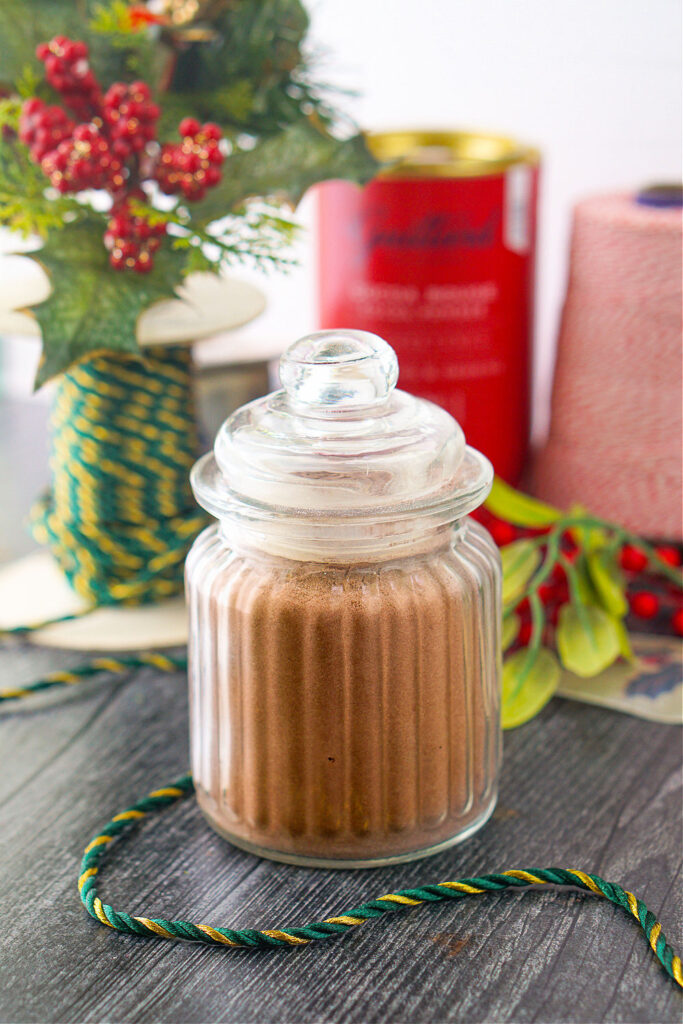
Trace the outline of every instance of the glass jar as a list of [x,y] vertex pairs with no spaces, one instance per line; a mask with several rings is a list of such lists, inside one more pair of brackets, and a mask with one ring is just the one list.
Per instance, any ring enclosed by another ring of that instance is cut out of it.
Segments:
[[379,865],[426,856],[467,837],[483,825],[495,806],[500,760],[500,562],[489,533],[466,515],[484,500],[492,483],[489,461],[468,446],[456,421],[441,408],[394,389],[399,369],[392,349],[376,336],[356,331],[325,331],[306,337],[290,347],[281,360],[282,390],[239,409],[221,427],[213,450],[193,468],[192,483],[198,502],[218,520],[200,535],[187,558],[186,584],[190,613],[189,655],[192,768],[199,805],[212,827],[237,846],[276,860],[313,866],[346,867]]

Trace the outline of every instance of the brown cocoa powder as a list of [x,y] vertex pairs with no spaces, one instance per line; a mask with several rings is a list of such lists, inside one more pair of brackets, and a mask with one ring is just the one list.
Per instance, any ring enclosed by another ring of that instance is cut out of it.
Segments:
[[496,647],[490,637],[494,612],[495,567],[475,529],[473,542],[391,562],[348,566],[228,553],[211,572],[196,572],[187,578],[196,648],[202,653],[191,667],[193,769],[200,806],[214,828],[235,843],[266,855],[326,861],[378,860],[428,850],[473,830],[493,810],[499,756]]

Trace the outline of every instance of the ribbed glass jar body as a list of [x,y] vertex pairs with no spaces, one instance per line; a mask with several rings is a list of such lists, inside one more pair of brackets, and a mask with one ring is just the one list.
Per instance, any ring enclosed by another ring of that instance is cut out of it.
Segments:
[[482,526],[467,518],[434,537],[427,548],[370,563],[296,560],[229,544],[220,526],[211,526],[199,536],[187,560],[186,582],[190,611],[189,657],[192,767],[199,805],[212,826],[233,843],[265,857],[299,864],[345,867],[388,863],[427,855],[467,837],[486,821],[495,806],[501,751],[499,716],[500,660],[500,564],[496,546]]

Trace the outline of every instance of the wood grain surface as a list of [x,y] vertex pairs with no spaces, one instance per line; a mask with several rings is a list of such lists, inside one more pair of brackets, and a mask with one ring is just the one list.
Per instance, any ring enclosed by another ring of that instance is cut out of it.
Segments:
[[[233,951],[121,936],[90,919],[80,904],[75,885],[83,846],[110,815],[184,771],[188,765],[186,680],[145,670],[116,681],[91,681],[66,694],[47,694],[0,711],[0,1016],[2,1022],[308,1022],[607,1021],[680,1022],[681,995],[650,954],[640,932],[621,910],[587,894],[562,891],[508,892],[419,909],[363,926],[341,939],[293,950]],[[483,831],[462,845],[431,859],[390,869],[337,872],[299,869],[263,861],[231,847],[206,827],[192,799],[167,810],[115,845],[101,875],[100,894],[117,909],[233,927],[270,927],[308,923],[398,888],[512,867],[577,866],[633,889],[659,917],[672,944],[683,947],[681,755],[680,730],[557,699],[535,721],[507,735],[499,810]],[[0,544],[15,546],[17,516],[28,506],[29,488],[16,485],[24,453],[37,451],[42,429],[34,415],[19,429],[15,412],[0,408],[0,468],[12,474],[15,498],[2,503]],[[83,655],[12,644],[0,649],[0,686],[27,682],[50,670],[79,663]],[[8,416],[18,448],[7,454]]]

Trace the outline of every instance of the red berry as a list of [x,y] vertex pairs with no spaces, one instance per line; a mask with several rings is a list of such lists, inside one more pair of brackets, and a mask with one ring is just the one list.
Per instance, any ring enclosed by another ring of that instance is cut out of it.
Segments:
[[74,128],[73,122],[59,106],[48,106],[37,98],[32,98],[23,104],[19,122],[19,138],[28,146],[33,160],[40,162],[50,152],[56,150],[60,143],[70,138]]
[[121,103],[124,102],[129,93],[129,87],[126,83],[120,82],[115,82],[110,86],[105,95],[105,104],[111,103],[113,106],[117,106]]
[[560,609],[564,602],[558,602],[546,609],[547,619],[551,625],[556,626],[558,622]]
[[134,215],[131,211],[128,201],[124,201],[113,208],[104,236],[104,245],[110,252],[110,263],[114,268],[122,270],[131,269],[139,273],[149,273],[153,268],[153,254],[160,245],[160,237],[167,231],[164,223],[152,225],[143,217]]
[[560,546],[561,552],[567,560],[573,563],[579,558],[582,549],[576,542],[574,538],[569,532],[565,532],[562,536]]
[[135,240],[129,240],[119,241],[119,247],[123,256],[126,258],[130,258],[134,259],[138,256],[139,248]]
[[133,153],[142,151],[147,143],[156,137],[156,123],[160,114],[159,106],[150,102],[150,88],[143,82],[135,82],[130,85],[115,82],[105,93],[102,104],[104,120],[108,126],[116,147],[117,155],[125,159]]
[[148,251],[142,251],[139,256],[135,259],[134,266],[134,270],[139,273],[147,273],[151,271],[153,265],[153,261]]
[[198,134],[200,130],[200,124],[196,119],[189,117],[182,119],[178,127],[179,133],[182,137],[192,137]]
[[558,584],[566,583],[566,574],[564,568],[560,563],[556,563],[553,568],[550,578],[553,583]]
[[641,591],[630,596],[629,600],[631,612],[637,617],[645,619],[651,619],[655,617],[659,610],[659,599],[654,593],[647,591]]
[[501,547],[513,542],[518,537],[517,529],[511,524],[502,520],[498,520],[491,523],[489,527],[489,531],[497,545]]
[[671,626],[676,634],[683,636],[683,608],[679,608],[673,615],[671,619]]
[[470,514],[471,518],[475,519],[479,523],[484,526],[488,530],[493,519],[493,516],[485,506],[481,506],[477,509],[473,510]]
[[523,622],[519,628],[517,639],[521,646],[525,646],[528,644],[531,638],[532,630],[531,622]]
[[546,583],[538,587],[538,595],[542,603],[547,604],[554,596],[557,589],[550,584]]
[[681,564],[681,559],[678,549],[672,546],[659,546],[655,548],[655,552],[660,559],[670,565],[676,567]]
[[627,544],[621,550],[619,558],[620,564],[623,569],[627,571],[636,573],[641,572],[646,568],[648,560],[645,554],[639,549]]
[[179,131],[183,140],[180,144],[174,143],[165,144],[162,148],[157,163],[156,178],[162,192],[169,194],[181,194],[188,200],[198,200],[204,197],[207,188],[215,186],[220,180],[221,175],[218,169],[223,160],[219,145],[221,133],[217,125],[210,123],[203,126],[193,118],[186,118],[179,124]]
[[93,123],[79,125],[74,128],[72,137],[63,140],[55,149],[45,154],[41,161],[41,166],[53,185],[61,192],[77,192],[87,189],[107,189],[112,190],[122,187],[126,179],[123,163],[111,153],[108,140],[102,135],[99,127]]
[[88,47],[80,41],[73,41],[64,36],[56,36],[48,43],[42,44],[36,48],[37,57],[44,62],[47,81],[63,97],[64,101],[78,117],[87,120],[100,111],[101,98],[99,86],[88,64]]
[[43,101],[36,97],[31,97],[24,102],[22,106],[22,114],[28,116],[41,112],[47,109]]
[[[208,139],[214,141],[219,141],[222,137],[222,132],[220,128],[217,124],[211,122],[207,122],[200,128],[200,133]],[[196,131],[191,134],[198,134],[198,132]]]

